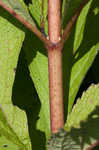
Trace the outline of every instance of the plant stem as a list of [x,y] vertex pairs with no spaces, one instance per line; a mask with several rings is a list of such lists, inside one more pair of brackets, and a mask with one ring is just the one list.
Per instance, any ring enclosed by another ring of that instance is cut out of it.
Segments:
[[62,78],[62,46],[57,46],[58,42],[59,44],[60,36],[60,0],[48,0],[48,29],[49,39],[52,44],[52,46],[48,46],[47,48],[48,54],[48,61],[49,79],[49,84],[50,102],[50,114],[51,128],[51,132],[52,134],[57,132],[59,129],[64,127],[64,119],[63,102],[63,95]]
[[52,43],[56,43],[59,42],[60,34],[60,0],[48,0],[48,29],[49,39]]
[[[58,42],[59,45],[63,45],[69,36],[69,35],[71,32],[72,28],[76,21],[81,11],[85,5],[88,1],[89,0],[83,0],[82,4],[81,4],[80,8],[78,8],[74,15],[70,20],[66,27],[65,26],[63,37],[62,35],[61,41],[60,39],[60,37],[56,35],[60,33],[60,31],[57,31],[61,29],[58,27],[59,24],[60,27],[60,18],[58,18],[58,24],[58,25],[56,24],[54,18],[54,16],[52,16],[53,19],[51,20],[54,20],[53,23],[53,25],[57,26],[58,28],[58,30],[55,30],[56,31],[56,34],[55,34],[58,39],[56,40],[60,40],[59,44]],[[48,40],[46,38],[35,26],[31,25],[28,21],[24,20],[25,19],[18,14],[13,11],[15,10],[10,9],[12,8],[7,7],[5,3],[0,0],[0,6],[2,7],[12,15],[23,24],[35,34],[42,40],[40,41],[43,41],[45,45],[51,45],[52,43]],[[53,30],[54,32],[54,27],[52,30],[51,32],[50,29],[52,28],[49,28],[49,34],[50,37],[52,37],[54,38],[52,34],[51,36],[50,35],[52,33],[54,33],[52,32]],[[60,5],[58,5],[57,10],[58,14],[59,12],[60,14],[60,11],[58,12],[59,8],[60,9]],[[49,39],[53,42],[53,40],[51,40],[51,38]],[[49,22],[49,26],[50,26],[50,21]],[[48,9],[49,11],[50,13],[50,9]],[[58,3],[60,3],[59,0]],[[57,12],[56,14],[57,17]],[[50,19],[50,15],[49,18]],[[56,29],[56,27],[55,28]]]
[[99,140],[89,146],[86,150],[93,150],[93,148],[95,148],[98,144],[99,146]]
[[36,34],[36,36],[40,38],[42,42],[43,41],[45,43],[49,43],[49,42],[46,38],[39,30],[36,26],[34,26],[31,24],[26,20],[18,14],[13,10],[5,5],[5,3],[4,3],[0,0],[0,6],[1,6],[13,16],[23,24],[35,34]]
[[88,2],[88,0],[83,0],[83,1],[80,6],[76,11],[74,15],[72,17],[69,22],[66,26],[64,30],[64,32],[62,38],[62,42],[64,45],[64,43],[68,38],[71,32],[73,27],[76,22],[77,19],[80,14],[80,13],[84,7]]
[[50,94],[50,116],[51,126],[51,130],[52,134],[57,132],[60,129],[58,128],[63,128],[64,126],[64,119],[63,102],[63,95],[62,78],[62,52],[60,48],[56,49],[49,49],[48,52],[48,60],[49,76],[49,84],[50,92],[49,90]]

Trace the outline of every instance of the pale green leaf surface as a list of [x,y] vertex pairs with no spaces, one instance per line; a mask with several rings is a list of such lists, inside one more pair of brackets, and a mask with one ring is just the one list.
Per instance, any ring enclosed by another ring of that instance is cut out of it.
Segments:
[[36,21],[40,28],[40,15],[41,15],[38,3],[38,1],[34,1],[36,2],[32,4],[29,4],[29,9],[32,15]]
[[[35,8],[33,9],[37,8],[38,8],[38,9],[40,16],[43,17],[43,18],[45,22],[47,15],[47,7],[48,1],[46,0],[32,0],[32,8]],[[41,16],[42,14],[43,12],[43,16],[42,16]],[[43,6],[43,11],[42,9]],[[34,14],[33,16],[35,16]]]
[[[6,13],[1,7],[0,9],[0,14],[3,14],[0,17],[0,93],[1,91],[0,98],[0,102],[2,109],[0,109],[0,134],[4,136],[9,140],[10,140],[15,143],[19,146],[19,148],[25,149],[24,143],[25,144],[27,144],[27,142],[25,142],[25,138],[28,138],[29,135],[28,134],[27,119],[24,111],[22,111],[17,107],[12,105],[12,90],[15,74],[15,70],[17,63],[18,58],[20,51],[24,38],[24,32],[23,32],[8,21],[4,18],[2,16],[9,17],[11,21],[11,16]],[[19,22],[15,23],[18,24],[18,23]],[[13,16],[12,19],[13,21]]]
[[72,127],[80,127],[80,122],[82,121],[86,121],[86,120],[88,117],[89,114],[95,110],[96,106],[99,106],[99,84],[95,85],[94,84],[90,86],[87,90],[88,91],[84,91],[81,97],[81,98],[78,99],[76,104],[74,106],[72,111],[68,116],[65,127],[66,129],[70,129]]
[[4,149],[9,150],[19,150],[18,146],[14,144],[10,141],[5,138],[5,136],[0,135],[0,150],[6,150]]
[[[47,85],[48,87],[48,75],[47,73],[45,77],[45,71],[46,73],[48,72],[47,68],[48,70],[48,65],[46,56],[42,55],[41,53],[37,52],[36,58],[34,59],[33,64],[34,65],[36,69],[34,71],[34,68],[31,63],[30,68],[32,78],[36,79],[34,80],[35,86],[39,94],[40,98],[42,101],[42,109],[40,113],[41,117],[40,115],[41,118],[40,121],[37,122],[41,122],[39,126],[39,123],[38,126],[39,128],[43,128],[45,125],[45,129],[47,129],[48,128],[49,130],[49,93]],[[45,123],[43,125],[42,121],[44,121],[45,119]],[[40,83],[41,85],[41,86],[39,85]],[[46,110],[45,108],[46,106]],[[42,69],[39,69],[40,68]],[[44,84],[45,83],[47,84]]]
[[[47,2],[48,4],[47,0],[42,0],[44,1],[40,0],[32,0],[32,4],[29,4],[29,9],[33,17],[37,23],[40,28],[41,19],[43,19],[44,23],[44,28],[46,35],[48,32],[48,28],[47,13]],[[43,11],[42,8],[42,4],[43,6]]]
[[5,114],[4,116],[4,112],[2,108],[0,108],[0,132],[1,136],[4,136],[7,141],[8,139],[11,144],[12,142],[14,146],[15,143],[15,147],[20,148],[26,149],[25,148],[23,144],[19,139],[15,132],[14,132],[12,128],[8,122],[8,119],[7,121]]
[[23,0],[2,0],[7,6],[13,10],[18,14],[22,16],[23,18],[29,22],[34,26],[35,26],[35,24],[32,18],[29,13],[27,8],[26,5],[25,5]]

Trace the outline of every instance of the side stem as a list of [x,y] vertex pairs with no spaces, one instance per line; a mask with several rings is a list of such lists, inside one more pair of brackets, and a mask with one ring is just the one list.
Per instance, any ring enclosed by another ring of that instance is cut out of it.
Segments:
[[50,114],[51,128],[51,132],[52,134],[57,132],[59,129],[64,127],[64,119],[63,102],[63,95],[62,78],[62,46],[57,46],[60,40],[60,34],[61,36],[60,29],[60,0],[48,0],[48,27],[49,41],[53,44],[49,46],[47,46],[48,56],[48,61],[49,79],[49,84],[50,102]]
[[3,8],[13,16],[23,24],[36,35],[37,35],[37,38],[38,36],[41,40],[42,41],[47,44],[48,42],[49,44],[49,42],[46,38],[39,30],[36,26],[34,26],[31,24],[20,15],[15,12],[15,11],[8,7],[6,5],[2,0],[0,0],[0,6]]

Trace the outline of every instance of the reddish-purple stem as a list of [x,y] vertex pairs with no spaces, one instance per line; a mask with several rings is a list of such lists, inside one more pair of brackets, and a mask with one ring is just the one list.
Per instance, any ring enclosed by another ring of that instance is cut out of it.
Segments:
[[96,142],[90,145],[86,150],[92,150],[94,148],[98,145],[99,145],[99,141],[96,141]]
[[62,78],[62,47],[60,46],[53,46],[58,43],[59,43],[61,34],[60,31],[60,0],[48,0],[48,31],[49,39],[52,44],[52,46],[48,46],[47,48],[48,54],[48,61],[49,79],[49,84],[50,102],[50,114],[51,128],[51,132],[52,134],[57,132],[59,129],[64,127],[64,119],[63,102],[63,95]]
[[37,27],[32,25],[21,16],[18,14],[13,10],[5,5],[5,3],[4,3],[0,0],[0,6],[1,6],[12,15],[23,24],[28,28],[35,34],[38,36],[36,37],[38,37],[45,43],[49,43],[49,42],[45,37],[38,29]]
[[60,39],[60,28],[61,30],[60,25],[60,0],[48,0],[48,32],[49,38],[52,43],[58,43]]
[[[5,3],[0,0],[0,6],[2,7],[12,15],[23,24],[35,34],[42,40],[40,41],[43,41],[45,45],[52,45],[52,43],[48,40],[46,38],[35,26],[31,25],[28,21],[24,20],[25,19],[18,14],[14,12],[11,8],[7,7]],[[63,45],[65,41],[66,41],[69,36],[70,32],[71,33],[73,26],[75,23],[81,11],[85,5],[88,1],[89,0],[83,0],[83,2],[80,7],[79,9],[78,7],[78,9],[75,13],[73,17],[72,17],[67,25],[64,30],[64,33],[61,39],[61,41],[59,37],[60,42],[57,43],[57,45]]]
[[51,128],[51,132],[52,134],[57,132],[60,129],[58,128],[63,128],[64,126],[64,118],[63,101],[63,94],[62,77],[62,50],[60,46],[59,48],[53,49],[49,48],[48,51],[48,62],[49,78],[49,86],[50,92],[49,90],[50,96],[50,114]]

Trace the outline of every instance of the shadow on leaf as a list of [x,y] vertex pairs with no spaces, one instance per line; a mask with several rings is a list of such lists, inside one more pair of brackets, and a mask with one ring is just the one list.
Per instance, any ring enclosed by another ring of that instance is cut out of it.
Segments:
[[41,150],[45,150],[46,141],[45,134],[45,133],[41,131],[36,129],[36,125],[39,118],[39,114],[41,106],[41,104],[35,89],[32,81],[30,77],[28,69],[25,58],[24,58],[25,56],[23,50],[22,50],[19,57],[18,65],[16,71],[15,81],[14,81],[12,93],[12,100],[13,104],[17,106],[21,109],[23,109],[26,113],[28,122],[28,126],[29,134],[32,145],[32,149]]
[[52,135],[47,144],[48,148],[48,149],[53,150],[75,150],[73,149],[78,150],[91,150],[96,147],[98,147],[99,149],[99,126],[98,128],[99,122],[99,106],[97,106],[95,110],[89,115],[86,121],[80,123],[80,126],[77,128],[71,127],[71,130],[67,132],[63,129],[60,129],[58,133]]
[[[87,148],[89,147],[91,148],[96,141],[99,141],[99,126],[98,128],[99,122],[99,106],[97,106],[95,110],[89,115],[87,120],[83,122],[83,120],[80,124],[80,128],[76,129],[78,128],[71,128],[70,134],[69,132],[67,135],[68,136],[74,141],[75,141],[75,144],[79,145],[79,143],[82,150]],[[98,144],[99,146],[99,143],[97,143]]]

